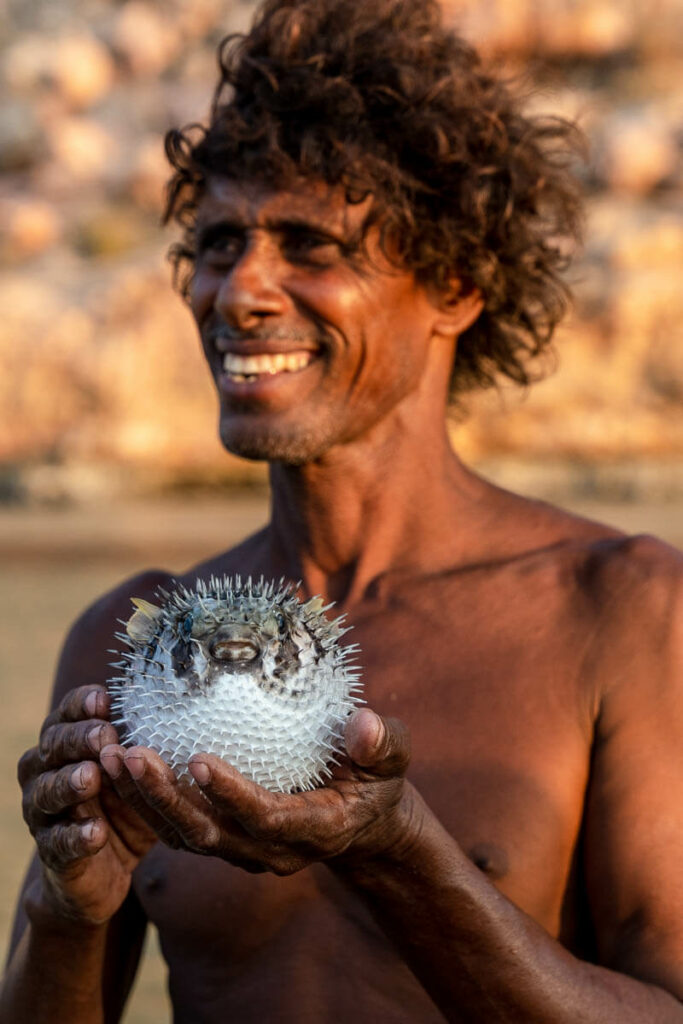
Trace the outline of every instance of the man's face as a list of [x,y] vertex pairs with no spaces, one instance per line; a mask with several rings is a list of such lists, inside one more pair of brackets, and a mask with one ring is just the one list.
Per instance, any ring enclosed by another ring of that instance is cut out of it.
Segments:
[[392,267],[382,255],[373,228],[362,247],[362,229],[369,204],[348,205],[342,190],[307,181],[288,191],[226,179],[212,179],[199,206],[197,222],[197,254],[191,305],[220,398],[220,435],[227,449],[245,457],[299,464],[317,459],[333,446],[349,443],[369,431],[418,387],[429,351],[433,307],[412,273]]

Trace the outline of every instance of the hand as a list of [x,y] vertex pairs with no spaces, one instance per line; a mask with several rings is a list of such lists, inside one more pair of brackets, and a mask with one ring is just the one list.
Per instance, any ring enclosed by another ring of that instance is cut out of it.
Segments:
[[409,737],[406,727],[396,720],[383,719],[367,708],[354,713],[346,726],[345,739],[348,755],[324,788],[295,794],[271,793],[246,778],[215,755],[199,754],[192,757],[188,766],[198,786],[176,779],[171,769],[153,751],[142,747],[107,746],[102,749],[101,763],[110,775],[120,796],[139,810],[169,845],[219,857],[250,871],[270,871],[282,876],[293,873],[315,861],[376,856],[403,842],[410,810],[411,788],[403,781],[409,758]]
[[156,840],[153,830],[118,797],[97,762],[101,747],[119,740],[116,731],[106,719],[109,712],[109,696],[103,687],[83,686],[71,691],[45,720],[38,745],[25,753],[18,764],[19,783],[23,789],[23,815],[35,840],[43,871],[42,899],[52,912],[85,923],[100,924],[110,919],[123,902],[129,890],[133,868]]

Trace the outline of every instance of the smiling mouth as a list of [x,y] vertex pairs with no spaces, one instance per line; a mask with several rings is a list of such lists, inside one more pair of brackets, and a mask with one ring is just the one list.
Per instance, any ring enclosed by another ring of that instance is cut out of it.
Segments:
[[242,355],[231,353],[225,354],[222,366],[225,373],[233,381],[238,382],[253,381],[263,377],[273,376],[286,373],[295,373],[307,367],[315,358],[315,354],[309,350],[301,350],[286,353]]

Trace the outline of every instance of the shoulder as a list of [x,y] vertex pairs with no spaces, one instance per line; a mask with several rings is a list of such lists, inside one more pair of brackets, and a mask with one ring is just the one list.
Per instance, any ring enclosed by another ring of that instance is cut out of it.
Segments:
[[578,547],[575,553],[575,570],[579,585],[599,616],[604,627],[620,631],[630,626],[634,636],[639,633],[640,643],[660,635],[662,631],[680,625],[683,596],[683,554],[668,544],[650,535],[617,535],[599,539]]
[[600,627],[599,640],[596,650],[603,668],[603,693],[606,700],[634,699],[639,692],[650,701],[683,692],[683,553],[648,534],[623,538],[601,554],[590,572],[593,602]]
[[585,597],[598,603],[602,610],[625,611],[631,602],[651,602],[654,611],[658,602],[668,602],[674,598],[683,581],[683,553],[651,535],[629,535],[612,526],[580,516],[545,502],[509,495],[514,512],[511,521],[515,524],[511,533],[522,552],[522,560],[537,561],[568,577]]
[[111,652],[116,643],[115,634],[120,628],[121,621],[129,618],[131,611],[131,598],[138,597],[153,600],[158,587],[173,586],[174,579],[167,571],[151,569],[127,579],[103,595],[85,609],[73,624],[67,635],[59,658],[52,700],[53,706],[70,690],[77,686],[87,684],[104,684],[110,673]]
[[651,535],[629,535],[610,526],[578,516],[543,502],[520,499],[516,505],[517,542],[522,554],[510,562],[516,573],[529,581],[540,593],[557,595],[557,607],[567,625],[573,620],[586,642],[586,651],[599,673],[600,689],[643,669],[645,659],[659,662],[677,652],[680,659],[679,672],[683,670],[683,553]]

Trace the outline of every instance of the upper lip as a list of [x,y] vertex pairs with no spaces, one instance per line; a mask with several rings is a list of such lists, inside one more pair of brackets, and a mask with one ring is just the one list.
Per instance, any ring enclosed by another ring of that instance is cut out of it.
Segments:
[[229,353],[242,356],[259,355],[263,354],[268,355],[285,354],[304,351],[317,352],[322,348],[319,342],[308,339],[297,338],[296,335],[273,335],[260,338],[234,338],[224,334],[214,334],[211,339],[213,345],[216,351],[222,355]]

